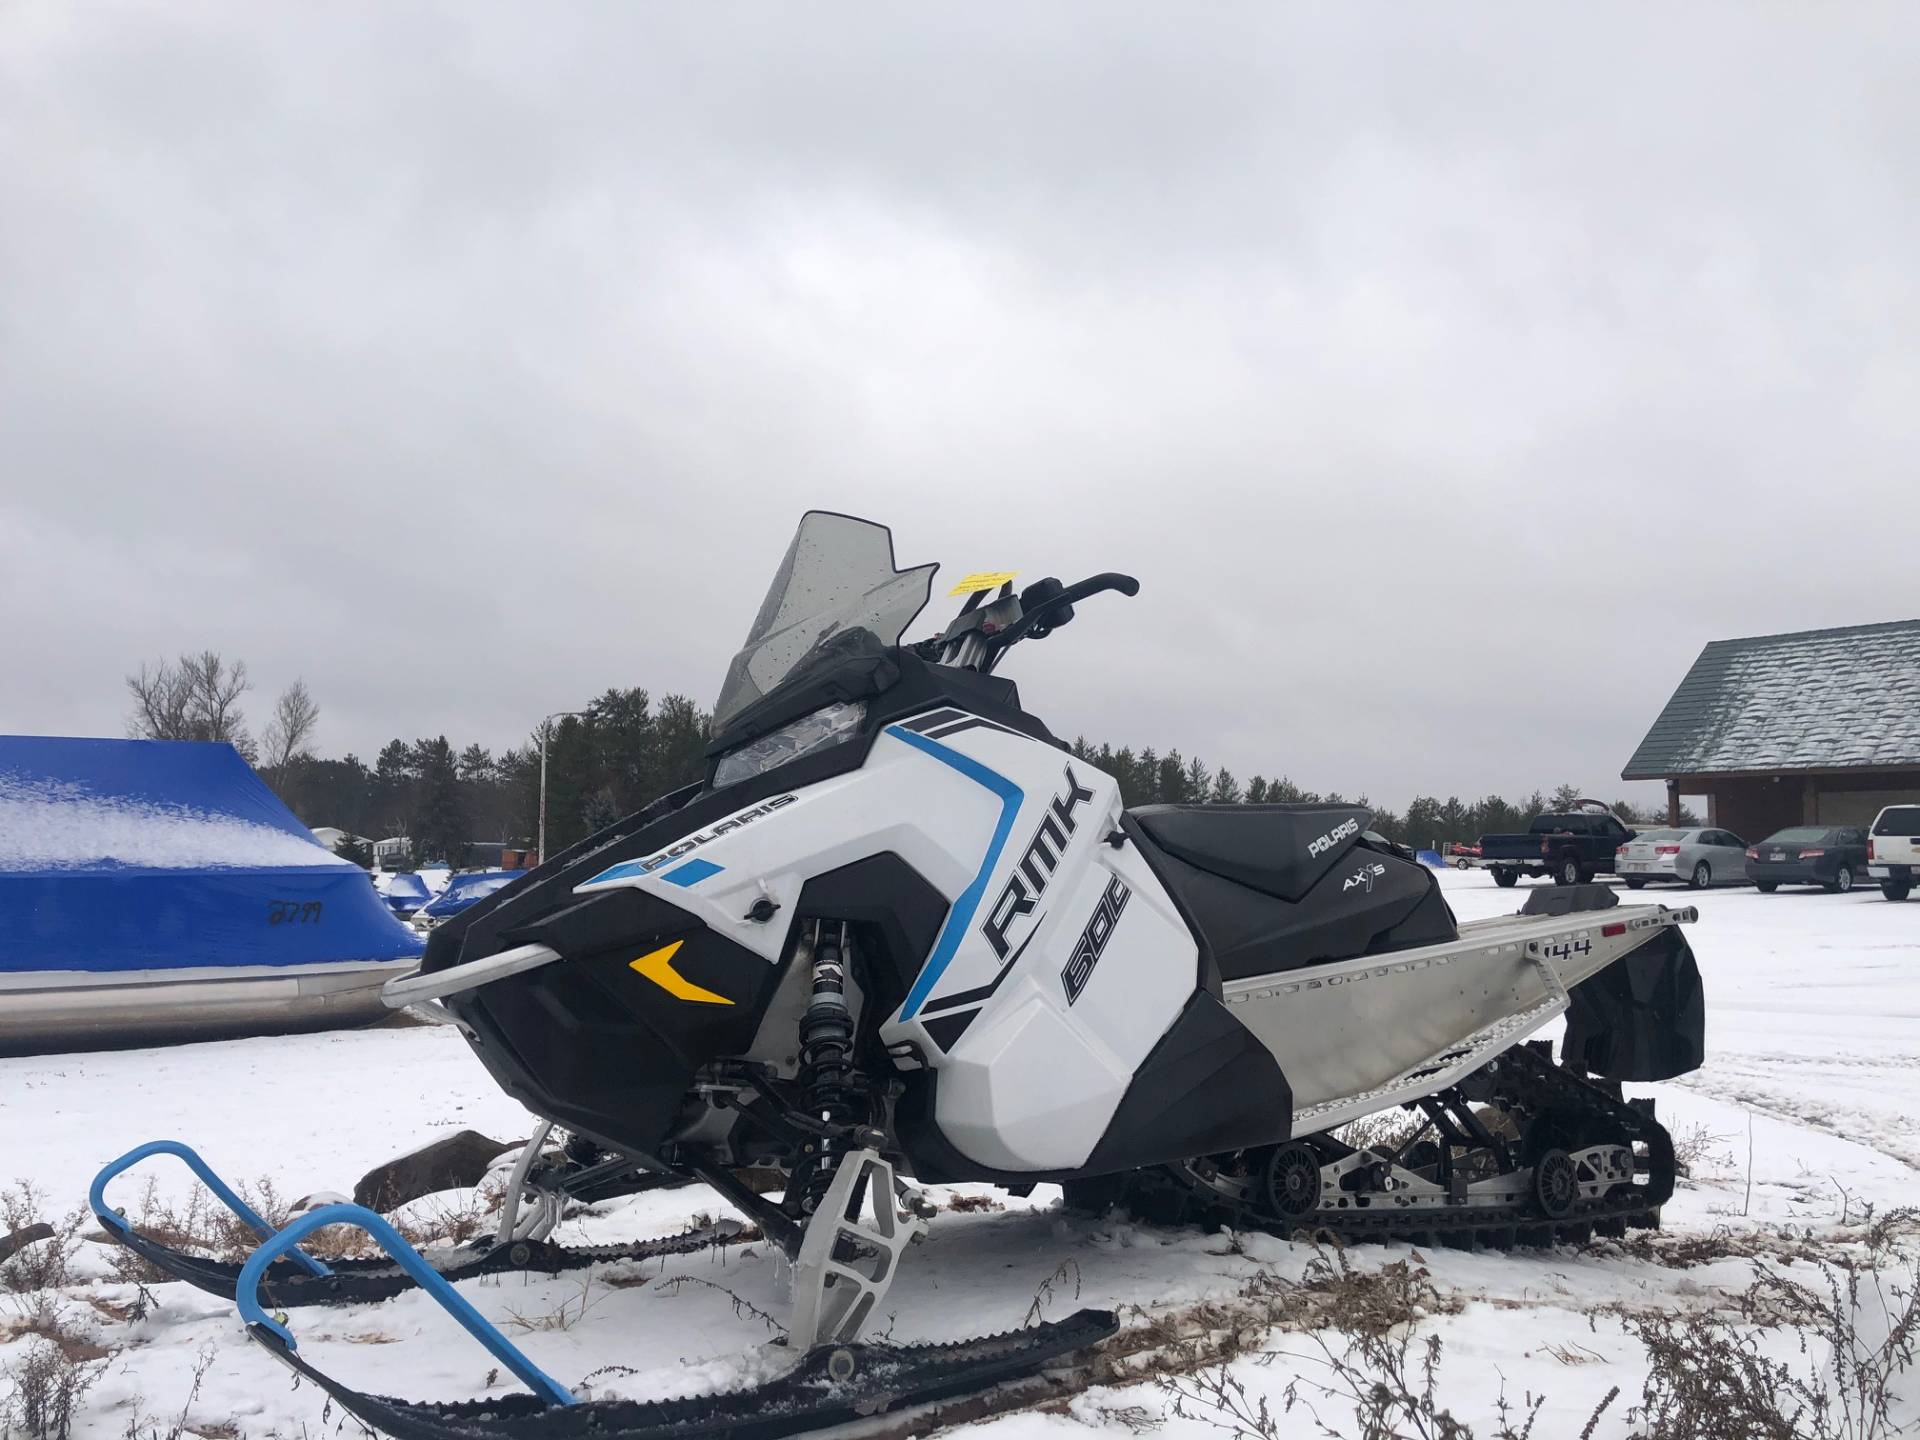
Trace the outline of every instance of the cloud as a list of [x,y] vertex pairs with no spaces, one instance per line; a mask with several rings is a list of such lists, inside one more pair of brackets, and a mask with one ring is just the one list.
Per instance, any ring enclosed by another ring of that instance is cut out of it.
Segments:
[[1908,616],[1916,379],[1916,110],[1905,62],[1920,22],[1896,8],[1810,13],[1704,6],[1639,17],[1496,7],[1461,16],[1364,7],[579,7],[536,15],[504,6],[112,8],[23,4],[0,25],[0,592],[7,728],[117,734],[123,673],[151,655],[209,644],[246,658],[266,691],[303,674],[324,706],[321,746],[367,754],[395,733],[513,744],[546,712],[630,682],[711,699],[801,509],[849,509],[893,524],[902,561],[1064,576],[1126,568],[1144,587],[1008,663],[1029,704],[1063,732],[1197,750],[1212,762],[1403,803],[1416,789],[1521,791],[1567,779],[1602,794],[1703,642],[1729,635]]

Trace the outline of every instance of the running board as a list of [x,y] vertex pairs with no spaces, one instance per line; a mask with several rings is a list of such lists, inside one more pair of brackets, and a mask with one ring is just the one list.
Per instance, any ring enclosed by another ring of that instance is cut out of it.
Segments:
[[1564,989],[1555,996],[1524,1012],[1503,1018],[1406,1071],[1374,1090],[1294,1111],[1292,1133],[1297,1136],[1320,1133],[1455,1085],[1565,1011],[1569,1003]]
[[1269,1049],[1295,1086],[1291,1134],[1315,1134],[1454,1085],[1568,1010],[1572,990],[1654,939],[1660,931],[1697,920],[1697,909],[1644,905],[1539,917],[1519,915],[1468,925],[1454,941],[1227,982],[1221,996],[1231,1013]]

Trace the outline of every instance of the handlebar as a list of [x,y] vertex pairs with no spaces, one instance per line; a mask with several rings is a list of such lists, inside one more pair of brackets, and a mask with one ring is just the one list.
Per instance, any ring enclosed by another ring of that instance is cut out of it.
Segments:
[[1139,582],[1133,577],[1116,572],[1103,572],[1066,587],[1028,612],[1018,621],[994,637],[992,642],[995,650],[1004,650],[1027,636],[1049,612],[1108,590],[1117,591],[1130,597],[1138,594]]

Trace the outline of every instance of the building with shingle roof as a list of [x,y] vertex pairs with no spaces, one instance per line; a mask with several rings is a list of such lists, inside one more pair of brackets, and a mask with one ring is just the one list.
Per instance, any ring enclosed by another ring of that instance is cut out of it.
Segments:
[[1792,824],[1866,824],[1885,804],[1920,803],[1920,619],[1711,642],[1706,646],[1621,774],[1626,780],[1665,779],[1676,824],[1680,795],[1706,795],[1710,823],[1754,840]]

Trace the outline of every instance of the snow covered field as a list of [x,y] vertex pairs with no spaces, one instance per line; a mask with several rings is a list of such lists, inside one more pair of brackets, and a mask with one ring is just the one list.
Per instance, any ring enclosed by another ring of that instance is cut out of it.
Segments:
[[[1692,1162],[1655,1245],[1506,1253],[1421,1252],[1441,1299],[1421,1328],[1443,1340],[1440,1398],[1483,1437],[1495,1432],[1495,1397],[1547,1396],[1535,1435],[1574,1435],[1610,1387],[1623,1392],[1592,1433],[1624,1437],[1646,1367],[1641,1349],[1608,1306],[1640,1314],[1713,1305],[1746,1286],[1751,1263],[1735,1256],[1686,1267],[1671,1252],[1679,1240],[1807,1226],[1820,1238],[1864,1208],[1911,1203],[1920,1139],[1920,905],[1890,905],[1873,892],[1848,896],[1740,890],[1621,897],[1701,907],[1690,933],[1705,979],[1709,1009],[1707,1066],[1679,1083],[1644,1088]],[[93,1171],[138,1141],[185,1139],[232,1179],[270,1179],[285,1197],[348,1187],[373,1164],[448,1129],[470,1127],[512,1142],[530,1125],[448,1029],[409,1028],[0,1061],[0,1182],[31,1180],[61,1214],[81,1206]],[[993,1194],[992,1209],[942,1212],[893,1291],[879,1330],[906,1341],[1009,1328],[1085,1305],[1119,1308],[1127,1325],[1191,1316],[1203,1300],[1230,1304],[1264,1279],[1298,1280],[1314,1252],[1261,1235],[1231,1237],[1064,1216],[1047,1186],[1024,1201]],[[462,1291],[515,1337],[550,1374],[569,1384],[612,1366],[580,1392],[651,1397],[734,1385],[780,1365],[766,1324],[734,1299],[780,1314],[774,1262],[762,1245],[658,1263],[639,1273],[467,1282]],[[65,1328],[113,1351],[85,1399],[76,1434],[124,1436],[144,1414],[162,1434],[185,1412],[188,1432],[259,1437],[331,1434],[338,1417],[246,1339],[231,1307],[180,1284],[156,1287],[157,1308],[132,1323],[112,1317],[135,1293],[110,1278],[103,1247],[87,1244],[57,1302]],[[377,1305],[295,1313],[291,1325],[309,1359],[363,1389],[430,1400],[504,1393],[491,1361],[422,1296]],[[1008,1437],[1150,1427],[1167,1436],[1218,1434],[1205,1419],[1176,1417],[1161,1387],[1098,1385],[1059,1407],[986,1421],[977,1433]],[[555,1237],[573,1244],[675,1233],[698,1211],[724,1211],[709,1191],[687,1190],[610,1204]],[[1276,1403],[1292,1375],[1325,1376],[1312,1336],[1282,1327],[1264,1341],[1279,1358],[1235,1361],[1230,1377]],[[1509,912],[1525,898],[1479,874],[1446,873],[1442,880],[1462,920]],[[22,1332],[31,1297],[0,1294],[0,1372],[40,1342]],[[1412,1257],[1406,1246],[1355,1250],[1352,1263],[1369,1272]],[[161,1159],[146,1168],[175,1200],[190,1188],[183,1170]],[[1340,1433],[1353,1433],[1348,1407],[1322,1401],[1319,1413]],[[189,1407],[190,1378],[201,1355],[211,1358]],[[136,1203],[140,1184],[129,1176],[114,1199]],[[1283,1433],[1314,1433],[1297,1415]]]

